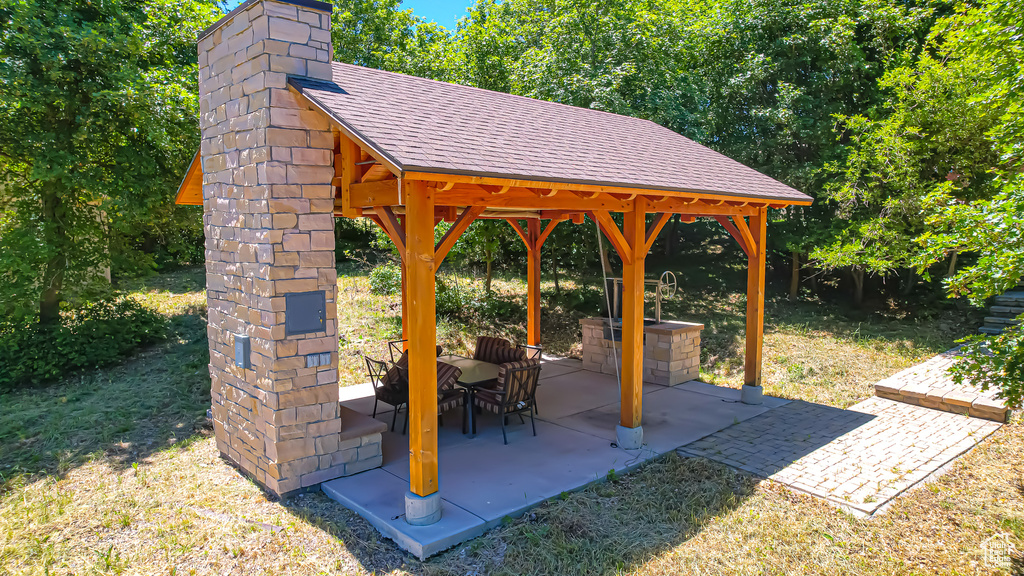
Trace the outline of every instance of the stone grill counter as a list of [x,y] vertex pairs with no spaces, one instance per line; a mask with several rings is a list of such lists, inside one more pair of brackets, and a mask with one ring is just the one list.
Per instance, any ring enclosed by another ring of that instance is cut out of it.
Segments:
[[[695,323],[667,321],[658,324],[646,319],[644,329],[644,357],[643,380],[649,383],[671,386],[697,379],[699,375],[700,355],[700,334],[705,325]],[[621,354],[622,348],[620,326],[616,325],[614,333],[609,329],[608,318],[592,317],[580,319],[583,342],[583,369],[608,374],[615,374],[617,370],[615,363],[618,357],[618,370],[621,371]]]

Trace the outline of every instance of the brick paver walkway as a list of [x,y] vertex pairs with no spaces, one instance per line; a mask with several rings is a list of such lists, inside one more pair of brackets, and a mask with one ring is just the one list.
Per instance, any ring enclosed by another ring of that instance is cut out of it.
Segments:
[[901,493],[936,471],[998,429],[1000,425],[994,422],[875,397],[844,410],[797,400],[678,449],[681,455],[705,457],[779,482],[797,490],[826,499],[855,513],[870,515]]
[[996,398],[997,389],[982,391],[980,387],[974,386],[969,383],[955,384],[947,371],[958,359],[958,349],[952,349],[921,363],[904,370],[874,385],[876,396],[907,403],[1002,422],[1007,420],[1008,410],[1003,401]]

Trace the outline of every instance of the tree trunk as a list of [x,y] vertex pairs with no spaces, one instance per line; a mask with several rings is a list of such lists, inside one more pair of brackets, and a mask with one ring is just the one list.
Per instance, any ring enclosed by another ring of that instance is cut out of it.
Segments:
[[66,250],[67,246],[67,230],[64,223],[63,203],[60,193],[48,188],[43,193],[42,213],[44,226],[49,232],[48,242],[55,253],[46,264],[43,277],[43,285],[44,289],[40,299],[39,320],[41,324],[53,324],[58,322],[64,277],[67,264]]
[[665,244],[664,255],[668,257],[675,253],[676,243],[677,231],[681,216],[680,214],[675,214],[672,218],[668,236]]
[[791,252],[792,267],[791,265],[791,278],[789,294],[789,301],[796,301],[799,295],[800,275],[800,254],[795,250]]
[[958,256],[958,252],[954,251],[951,256],[949,265],[948,270],[946,274],[947,277],[950,277],[954,275],[956,271],[957,260]]
[[915,285],[915,273],[913,269],[909,267],[908,271],[908,276],[905,283],[902,288],[901,293],[903,298],[909,297],[912,292]]
[[560,288],[559,281],[558,268],[557,264],[553,262],[552,269],[553,276],[554,282],[554,288],[556,295],[560,295]]
[[603,270],[607,273],[611,273],[611,265],[609,255],[609,250],[607,245],[602,245],[602,250],[600,255],[602,260]]
[[859,266],[855,266],[851,269],[851,273],[854,284],[854,293],[853,295],[854,303],[858,308],[863,304],[864,286],[864,270]]
[[489,250],[487,254],[486,265],[485,288],[485,293],[488,297],[491,293],[492,273],[492,259]]

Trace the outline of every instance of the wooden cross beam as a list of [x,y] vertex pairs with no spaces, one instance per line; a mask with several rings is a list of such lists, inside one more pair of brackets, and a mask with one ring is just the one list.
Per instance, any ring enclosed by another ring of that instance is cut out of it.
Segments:
[[608,211],[592,211],[591,215],[605,235],[615,248],[624,264],[632,264],[634,258],[645,258],[657,237],[663,228],[671,218],[673,214],[669,213],[658,213],[650,227],[646,229],[643,243],[634,247],[615,223]]
[[439,266],[442,261],[461,235],[468,229],[469,225],[483,213],[485,209],[484,207],[470,207],[463,211],[435,247],[435,265]]
[[751,252],[751,248],[745,237],[733,223],[726,216],[715,216],[715,218],[729,233],[738,243],[749,259]]
[[644,251],[645,255],[650,252],[651,247],[663,228],[671,218],[673,214],[667,213],[659,213],[656,217],[651,227],[646,231]]
[[540,254],[542,246],[560,220],[550,220],[542,232],[539,219],[530,219],[527,224],[527,228],[525,231],[517,220],[509,217],[508,222],[526,245],[528,270],[527,279],[528,296],[527,317],[527,341],[530,346],[538,346],[540,342]]

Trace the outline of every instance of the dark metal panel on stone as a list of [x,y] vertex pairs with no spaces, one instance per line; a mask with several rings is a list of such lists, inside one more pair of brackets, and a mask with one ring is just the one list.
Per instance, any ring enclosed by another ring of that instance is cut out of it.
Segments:
[[326,331],[326,295],[324,291],[316,291],[312,292],[285,294],[285,334],[289,336]]

